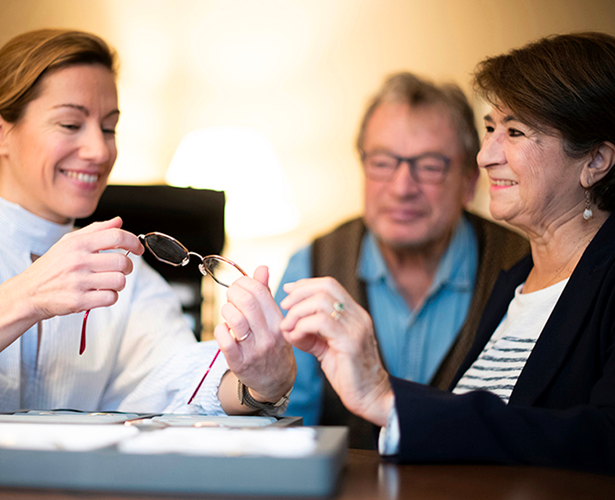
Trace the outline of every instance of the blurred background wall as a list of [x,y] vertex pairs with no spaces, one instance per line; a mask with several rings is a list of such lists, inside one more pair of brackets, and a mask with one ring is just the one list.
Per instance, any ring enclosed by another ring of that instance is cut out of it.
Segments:
[[[238,211],[246,214],[247,228],[230,228],[225,252],[250,272],[259,264],[270,265],[274,288],[290,254],[303,243],[362,210],[362,175],[353,145],[359,120],[369,97],[388,74],[407,69],[437,80],[455,80],[471,97],[470,78],[475,64],[488,55],[494,55],[548,34],[584,30],[601,30],[615,35],[615,1],[605,0],[315,0],[0,0],[0,44],[21,32],[42,27],[62,27],[97,32],[118,50],[121,61],[119,84],[121,117],[118,133],[119,158],[110,182],[117,184],[162,184],[180,140],[193,130],[217,127],[238,131],[237,140],[217,141],[227,159],[205,147],[192,162],[193,172],[203,187],[219,188],[218,182],[231,182],[242,189],[236,197]],[[245,134],[256,135],[276,158],[277,170],[262,176],[256,147],[248,144]],[[234,159],[237,171],[224,181],[214,179],[216,165],[220,171],[228,158]],[[284,228],[268,227],[265,221],[276,218],[276,209],[290,221]],[[485,214],[484,192],[479,190],[474,208]],[[256,211],[259,206],[273,207],[269,214]]]

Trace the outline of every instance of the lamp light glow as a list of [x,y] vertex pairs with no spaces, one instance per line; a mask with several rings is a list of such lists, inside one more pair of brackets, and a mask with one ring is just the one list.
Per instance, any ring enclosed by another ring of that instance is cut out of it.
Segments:
[[225,221],[227,234],[233,238],[252,238],[269,236],[286,232],[296,227],[299,221],[299,212],[292,200],[289,184],[277,154],[269,141],[255,130],[237,127],[220,126],[192,131],[181,140],[164,179],[172,186],[219,190],[226,193]]

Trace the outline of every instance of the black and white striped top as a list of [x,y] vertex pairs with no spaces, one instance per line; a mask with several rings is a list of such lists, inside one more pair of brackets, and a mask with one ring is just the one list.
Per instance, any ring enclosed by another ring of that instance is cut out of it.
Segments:
[[474,362],[455,387],[453,393],[460,394],[475,390],[486,390],[494,393],[507,403],[518,378],[563,290],[569,279],[566,279],[547,288],[526,294],[522,293],[523,283],[516,289],[515,296],[509,305],[507,313],[480,355]]

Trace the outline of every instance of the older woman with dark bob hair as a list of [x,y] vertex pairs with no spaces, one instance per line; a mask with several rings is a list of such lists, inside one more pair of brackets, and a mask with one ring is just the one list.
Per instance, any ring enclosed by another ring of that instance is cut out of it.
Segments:
[[[302,280],[284,287],[289,295],[280,305],[289,311],[279,326],[288,342],[316,356],[330,382],[349,410],[380,426],[380,452],[405,462],[519,464],[565,468],[615,474],[615,217],[610,215],[615,206],[615,38],[595,32],[548,37],[504,55],[485,59],[475,73],[476,88],[493,106],[484,119],[486,130],[478,162],[490,178],[490,211],[495,219],[506,221],[528,235],[532,254],[499,277],[479,326],[474,344],[448,392],[388,376],[379,360],[371,319],[332,278]],[[233,302],[235,290],[231,289],[224,315],[239,316],[254,330],[260,326],[252,311]],[[264,310],[274,307],[271,302],[254,295]],[[255,293],[262,287],[255,281],[249,283]]]

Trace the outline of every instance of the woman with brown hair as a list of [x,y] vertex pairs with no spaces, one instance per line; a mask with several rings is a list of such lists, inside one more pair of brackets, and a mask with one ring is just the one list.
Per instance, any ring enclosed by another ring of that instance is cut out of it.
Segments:
[[[280,335],[267,335],[239,344],[229,335],[220,345],[234,372],[220,356],[192,405],[186,405],[204,370],[219,349],[215,342],[197,344],[182,316],[179,302],[167,283],[139,257],[144,250],[137,236],[122,230],[120,217],[74,231],[73,220],[91,215],[103,191],[116,158],[115,130],[119,117],[116,86],[116,55],[102,39],[88,33],[64,30],[38,30],[15,37],[0,49],[0,280],[0,413],[28,408],[225,414],[255,412],[255,406],[248,406],[237,398],[238,375],[261,408],[277,411],[294,380],[294,356]],[[81,356],[77,353],[85,311],[93,310],[87,322],[88,349]],[[266,285],[268,275],[260,268],[255,276]]]
[[[483,313],[474,344],[448,392],[392,377],[382,368],[369,315],[331,277],[303,280],[284,286],[289,295],[280,305],[289,311],[279,326],[288,342],[317,357],[329,381],[349,410],[382,427],[380,438],[381,452],[406,462],[523,464],[578,469],[615,475],[615,218],[611,215],[615,204],[615,38],[597,32],[549,37],[481,63],[475,75],[476,88],[494,107],[485,117],[485,134],[477,162],[490,178],[490,210],[494,218],[508,222],[528,235],[532,254],[499,277]],[[231,288],[223,314],[240,314],[254,332],[253,310],[233,303],[235,289]],[[251,304],[268,311],[276,305],[255,296]],[[249,283],[255,291],[262,287],[256,282]],[[216,333],[224,333],[223,324]]]

